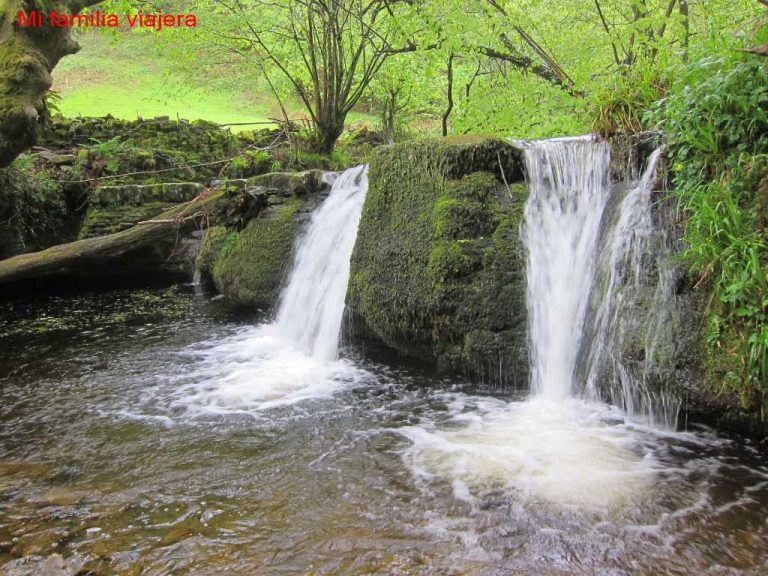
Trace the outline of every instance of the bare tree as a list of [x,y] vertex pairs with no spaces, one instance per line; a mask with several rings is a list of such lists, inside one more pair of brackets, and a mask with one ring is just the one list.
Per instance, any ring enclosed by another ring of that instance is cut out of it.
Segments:
[[369,84],[390,54],[394,28],[393,22],[398,5],[406,3],[398,0],[285,0],[278,2],[267,0],[214,0],[235,25],[220,30],[215,34],[219,45],[227,50],[274,65],[284,76],[293,88],[308,112],[314,131],[315,148],[322,153],[331,153],[343,130],[347,115],[360,100]]

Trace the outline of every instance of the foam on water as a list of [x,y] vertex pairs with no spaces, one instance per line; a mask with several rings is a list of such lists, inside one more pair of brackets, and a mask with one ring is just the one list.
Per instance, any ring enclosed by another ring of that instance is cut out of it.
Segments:
[[327,397],[350,383],[360,379],[363,372],[337,357],[338,347],[352,252],[367,187],[367,166],[359,166],[346,171],[334,180],[330,195],[313,214],[306,231],[297,244],[295,261],[287,283],[282,293],[275,322],[247,329],[233,336],[215,341],[211,346],[195,347],[186,353],[194,358],[192,367],[183,376],[185,383],[174,392],[173,407],[193,413],[251,412],[293,404],[311,398]]
[[503,489],[516,496],[568,505],[595,507],[610,507],[629,503],[646,496],[656,469],[656,461],[651,451],[637,441],[634,430],[626,424],[620,412],[606,405],[575,400],[554,403],[544,397],[525,402],[495,402],[466,396],[466,407],[453,406],[450,418],[438,424],[428,421],[422,425],[398,429],[414,444],[405,452],[405,460],[417,476],[426,479],[441,478],[451,482],[456,498],[470,500],[488,490]]
[[259,411],[280,406],[287,406],[307,399],[329,397],[342,388],[360,379],[365,373],[345,360],[326,361],[307,354],[273,325],[262,325],[248,330],[219,342],[214,347],[189,351],[196,358],[193,373],[185,376],[186,381],[193,380],[177,390],[172,406],[194,413],[222,413]]

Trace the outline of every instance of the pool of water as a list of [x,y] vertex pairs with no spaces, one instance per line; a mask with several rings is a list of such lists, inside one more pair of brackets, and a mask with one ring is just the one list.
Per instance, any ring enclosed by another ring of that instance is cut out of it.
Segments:
[[768,468],[763,447],[702,428],[687,432],[660,432],[626,421],[622,413],[607,406],[573,400],[555,404],[473,387],[380,353],[366,355],[349,345],[336,363],[314,363],[258,320],[228,311],[218,301],[182,288],[0,303],[0,574],[52,574],[407,575],[606,574],[764,574],[768,568]]

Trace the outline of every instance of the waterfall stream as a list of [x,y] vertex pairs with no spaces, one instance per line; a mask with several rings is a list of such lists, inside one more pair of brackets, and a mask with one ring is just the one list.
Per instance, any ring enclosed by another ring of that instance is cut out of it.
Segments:
[[[586,137],[548,140],[524,144],[529,191],[523,235],[527,249],[527,293],[532,371],[531,391],[538,396],[560,401],[575,395],[598,401],[605,398],[634,418],[643,418],[653,424],[674,429],[679,402],[659,383],[669,379],[670,366],[658,366],[668,355],[659,337],[671,323],[673,273],[667,240],[652,220],[651,192],[660,150],[651,153],[644,173],[635,181],[613,186],[610,180],[610,150],[607,143]],[[622,350],[634,345],[632,352]]]
[[309,228],[298,244],[294,265],[287,284],[282,293],[276,323],[278,329],[313,357],[327,361],[335,360],[343,315],[350,270],[350,261],[367,188],[367,166],[363,165],[347,170],[335,180],[330,196],[313,215]]
[[[407,457],[415,473],[425,476],[435,474],[452,479],[457,498],[471,499],[490,485],[500,485],[533,498],[580,506],[595,507],[622,505],[644,498],[658,469],[654,451],[642,446],[634,424],[621,409],[636,407],[638,397],[647,397],[642,384],[624,372],[616,341],[621,333],[616,317],[629,311],[621,308],[625,288],[640,278],[646,239],[651,235],[650,192],[657,151],[640,181],[628,188],[612,186],[610,175],[610,149],[607,143],[588,136],[523,143],[529,191],[522,234],[527,251],[527,294],[531,372],[531,396],[524,402],[493,402],[465,397],[451,424],[439,426],[432,422],[399,430],[414,443]],[[649,312],[650,322],[662,322],[664,306],[659,301],[659,312]],[[472,405],[472,417],[465,413],[467,405]],[[610,365],[609,380],[601,381]],[[613,406],[602,401],[607,395]]]
[[573,378],[594,271],[595,253],[603,211],[610,193],[610,150],[607,143],[594,141],[591,137],[532,142],[526,145],[525,157],[529,183],[529,197],[526,205],[524,236],[528,254],[527,269],[527,298],[529,313],[529,332],[532,368],[532,392],[552,400],[562,400],[574,394]]
[[202,359],[196,367],[194,382],[185,384],[176,391],[174,406],[191,414],[254,412],[333,394],[346,385],[361,380],[363,371],[346,361],[336,359],[352,253],[367,187],[367,166],[363,165],[348,170],[335,179],[329,196],[313,214],[305,231],[297,241],[294,262],[282,292],[275,320],[270,323],[248,328],[231,337],[213,342],[210,347],[189,352]]

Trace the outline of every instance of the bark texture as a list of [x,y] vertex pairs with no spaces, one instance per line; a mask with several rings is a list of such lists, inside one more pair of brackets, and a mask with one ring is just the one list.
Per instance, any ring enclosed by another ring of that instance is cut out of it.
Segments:
[[70,28],[50,28],[46,16],[41,27],[29,27],[19,26],[18,19],[19,12],[41,11],[46,15],[51,11],[65,14],[76,13],[88,6],[98,4],[100,0],[81,0],[77,1],[51,0],[0,0],[0,168],[7,166],[23,151],[35,143],[45,111],[45,96],[52,83],[51,72],[63,56],[76,53],[80,46],[72,39]]

